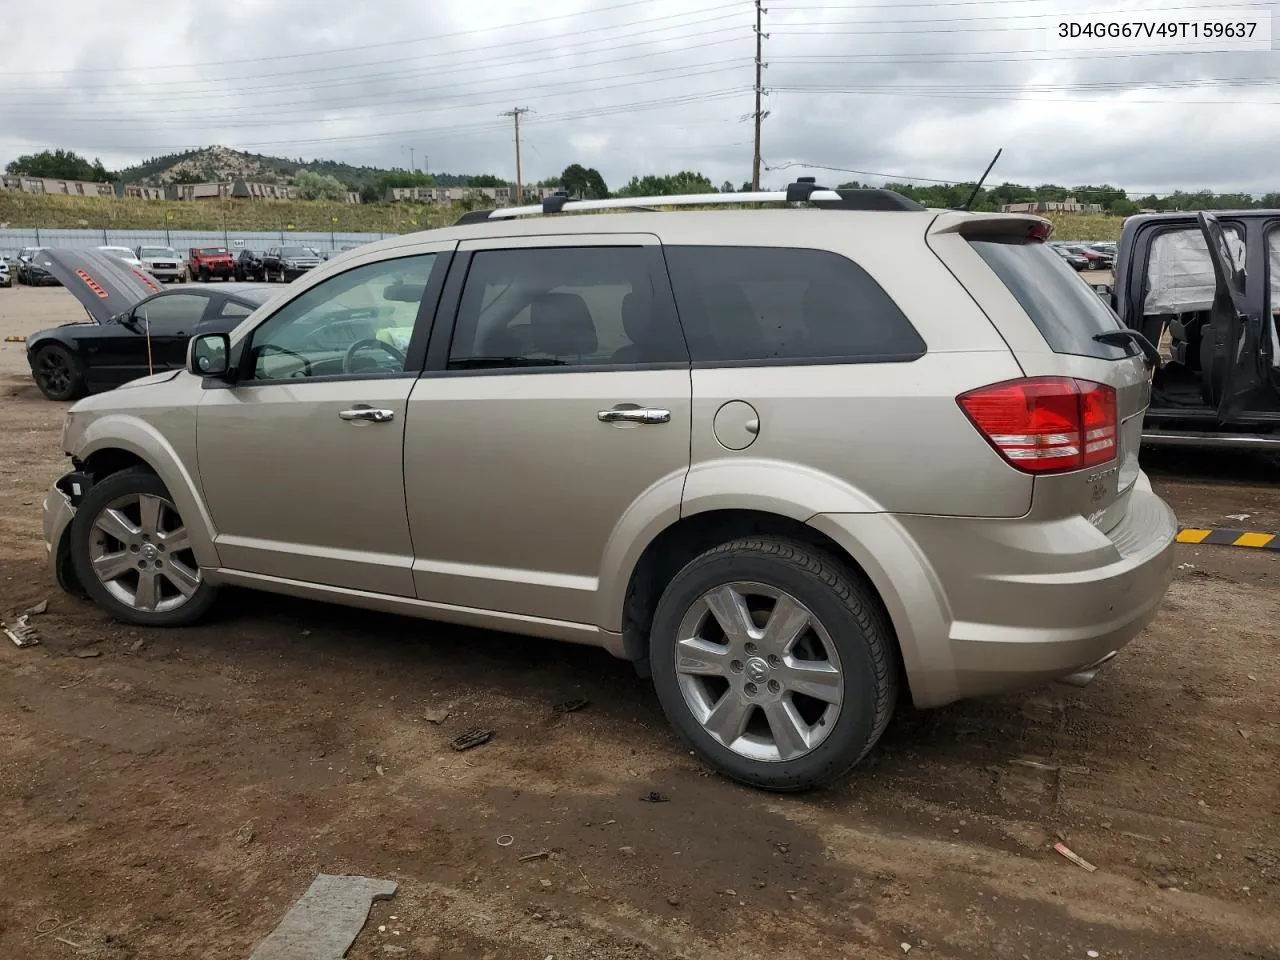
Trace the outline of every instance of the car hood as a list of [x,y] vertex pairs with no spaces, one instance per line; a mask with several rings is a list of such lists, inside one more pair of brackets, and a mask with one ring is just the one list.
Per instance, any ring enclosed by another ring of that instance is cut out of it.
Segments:
[[54,248],[39,252],[32,261],[50,273],[79,300],[96,323],[106,323],[113,317],[129,310],[144,298],[163,289],[159,281],[143,270],[128,264],[113,255],[98,251]]
[[141,387],[170,381],[176,378],[182,371],[178,370],[168,370],[162,372],[138,378],[127,382],[116,388],[118,390],[128,388]]

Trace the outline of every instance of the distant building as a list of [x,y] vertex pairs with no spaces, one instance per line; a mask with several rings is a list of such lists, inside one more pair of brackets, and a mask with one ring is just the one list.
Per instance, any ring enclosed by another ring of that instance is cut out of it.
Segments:
[[241,199],[264,200],[294,200],[298,199],[296,187],[280,184],[248,181],[242,178],[232,182],[230,195],[234,198]]
[[1085,214],[1099,214],[1103,212],[1102,204],[1092,203],[1080,203],[1074,198],[1070,197],[1063,201],[1040,201],[1025,203],[1004,204],[1001,208],[1001,212],[1008,213],[1062,213]]
[[127,184],[121,183],[116,185],[116,196],[133,199],[154,200],[166,200],[166,188],[161,186],[151,186],[140,184]]
[[[472,200],[488,200],[499,206],[507,206],[515,203],[516,187],[511,185],[496,187],[392,187],[387,190],[384,199],[388,202],[410,202],[444,204]],[[530,185],[523,188],[523,200],[530,203],[539,201],[556,193],[559,187],[541,187]]]
[[98,197],[114,197],[114,186],[108,182],[97,182],[35,177],[23,175],[6,175],[0,176],[0,188],[10,191],[21,192],[36,195],[60,195]]

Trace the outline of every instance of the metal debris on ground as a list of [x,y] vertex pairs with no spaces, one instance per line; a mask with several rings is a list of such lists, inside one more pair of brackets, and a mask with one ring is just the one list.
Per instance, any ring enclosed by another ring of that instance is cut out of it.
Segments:
[[549,858],[551,852],[544,850],[533,853],[524,855],[519,858],[519,862],[524,863]]
[[655,803],[667,802],[670,798],[663,794],[657,791],[651,791],[639,798],[644,802]]
[[442,724],[450,715],[449,711],[445,709],[429,710],[424,713],[424,719],[428,722],[437,725]]
[[497,845],[504,847],[510,847],[514,842],[514,836],[508,834],[499,836],[496,840]]
[[373,901],[389,899],[396,894],[397,882],[357,876],[335,876],[322,874],[317,876],[307,891],[286,914],[277,927],[252,953],[250,960],[342,960],[365,924]]
[[589,705],[590,701],[584,698],[575,698],[553,705],[553,712],[565,714],[580,711]]
[[15,645],[21,648],[38,644],[40,640],[35,627],[28,623],[28,614],[22,614],[12,625],[5,623],[3,627],[5,632]]
[[1065,858],[1080,867],[1091,873],[1096,871],[1097,867],[1069,849],[1063,842],[1054,843],[1053,849]]
[[495,733],[491,729],[475,728],[460,735],[451,741],[452,748],[457,751],[467,750],[489,742]]
[[44,614],[48,608],[48,599],[40,601],[29,608],[24,612],[24,616],[31,616]]

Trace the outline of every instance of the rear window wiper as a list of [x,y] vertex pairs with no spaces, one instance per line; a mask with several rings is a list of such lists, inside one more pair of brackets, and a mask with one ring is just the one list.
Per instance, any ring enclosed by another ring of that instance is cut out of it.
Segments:
[[567,365],[566,361],[550,358],[534,358],[522,356],[477,356],[449,360],[449,369],[470,369],[496,367],[551,366]]
[[1157,348],[1140,332],[1130,329],[1120,329],[1101,332],[1091,337],[1094,341],[1116,346],[1123,347],[1132,345],[1137,347],[1149,367],[1155,368],[1161,366],[1161,359]]

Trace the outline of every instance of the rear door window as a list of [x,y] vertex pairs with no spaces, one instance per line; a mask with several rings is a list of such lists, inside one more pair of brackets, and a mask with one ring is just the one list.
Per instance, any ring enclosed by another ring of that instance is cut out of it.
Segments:
[[707,363],[764,361],[857,362],[913,361],[925,353],[925,343],[894,301],[865,270],[848,258],[823,250],[790,248],[665,245],[664,250],[679,311],[693,361]]
[[1124,328],[1115,314],[1063,259],[1043,243],[1025,241],[1019,238],[984,237],[969,239],[970,244],[1013,295],[1054,352],[1105,359],[1122,359],[1130,355],[1126,348],[1098,342],[1092,338],[1097,334]]

